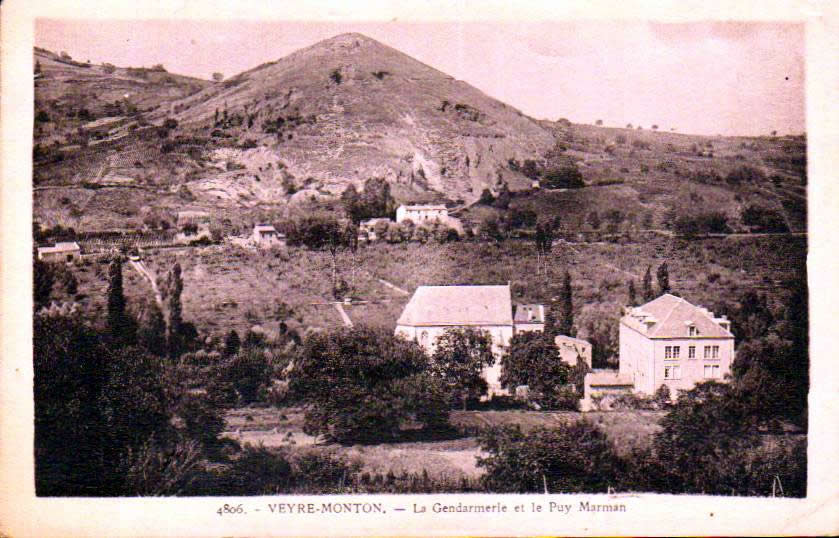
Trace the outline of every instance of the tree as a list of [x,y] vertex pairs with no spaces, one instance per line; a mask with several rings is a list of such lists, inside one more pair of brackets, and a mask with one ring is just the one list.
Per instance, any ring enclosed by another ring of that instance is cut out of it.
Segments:
[[499,221],[495,215],[489,215],[481,221],[479,229],[479,235],[486,240],[492,240],[496,242],[501,242],[503,238],[503,234],[499,225]]
[[359,194],[354,185],[350,184],[344,191],[341,196],[341,202],[348,217],[355,223],[359,223],[365,218],[365,211],[361,204],[361,199]]
[[332,277],[333,291],[338,289],[338,274],[337,259],[338,253],[357,244],[357,228],[340,222],[331,215],[307,215],[292,225],[289,231],[288,238],[290,244],[304,245],[311,250],[317,250],[326,251],[330,254],[332,262]]
[[498,195],[495,199],[494,206],[505,211],[509,206],[512,196],[505,181],[501,186],[499,190]]
[[652,130],[658,130],[659,126],[657,124],[653,124],[651,127]]
[[220,72],[214,72],[212,75],[212,79],[216,82],[220,82],[224,79],[224,75]]
[[121,257],[116,256],[109,266],[109,281],[107,301],[107,325],[110,336],[117,345],[126,345],[132,343],[136,334],[136,327],[126,310],[126,301],[123,290],[122,263]]
[[55,278],[54,273],[50,265],[36,258],[33,262],[33,298],[36,311],[41,308],[47,306],[49,302]]
[[627,129],[632,129],[633,127],[632,123],[627,123],[626,126]]
[[537,273],[540,266],[544,265],[545,275],[547,272],[547,256],[551,253],[554,237],[555,223],[545,218],[538,218],[534,238],[537,255]]
[[232,328],[228,333],[225,339],[223,354],[224,357],[231,357],[237,354],[241,346],[240,338],[237,332]]
[[621,473],[622,465],[611,442],[598,427],[585,420],[580,420],[557,428],[538,428],[526,434],[517,427],[492,428],[480,437],[481,452],[489,455],[483,457],[479,456],[477,466],[487,470],[480,480],[487,491],[502,493],[516,493],[537,492],[552,493],[607,492],[610,485],[615,487]]
[[483,376],[483,368],[494,365],[495,359],[492,350],[492,342],[489,334],[483,331],[469,328],[465,329],[449,329],[437,338],[435,350],[431,358],[431,371],[443,384],[453,401],[460,401],[465,411],[468,401],[478,399],[487,392],[487,384]]
[[489,206],[493,205],[495,200],[491,192],[488,188],[484,188],[482,192],[478,201],[478,205],[484,205]]
[[181,335],[183,322],[182,315],[181,295],[183,290],[183,282],[181,274],[181,268],[179,263],[176,262],[168,274],[165,288],[168,306],[167,345],[170,356],[177,356],[181,350],[182,344],[180,336]]
[[571,336],[576,336],[576,330],[574,326],[573,300],[572,293],[571,278],[570,273],[566,270],[564,274],[562,288],[560,298],[560,316],[558,328],[561,334]]
[[659,296],[670,292],[671,290],[669,280],[669,274],[666,261],[661,264],[657,270],[657,277]]
[[628,298],[629,306],[633,307],[638,306],[637,301],[636,294],[636,290],[634,282],[634,279],[630,279],[628,286]]
[[582,174],[575,164],[569,164],[558,168],[551,169],[545,174],[543,180],[543,186],[550,189],[569,188],[580,188],[585,186]]
[[655,296],[652,285],[651,266],[648,265],[645,273],[643,279],[643,298],[644,302],[648,302],[654,299]]
[[314,333],[307,338],[294,360],[294,366],[290,374],[289,393],[300,399],[305,409],[304,431],[311,435],[323,435],[339,443],[377,442],[399,437],[401,423],[414,420],[427,427],[439,427],[445,424],[448,416],[445,395],[437,378],[428,375],[429,359],[417,343],[405,340],[384,329],[359,327]]
[[151,302],[142,311],[138,325],[138,341],[139,345],[151,353],[157,356],[164,356],[167,351],[166,343],[167,331],[165,318],[156,302]]
[[595,125],[600,126],[604,125],[602,119],[598,119],[597,121],[596,119]]
[[271,383],[271,376],[272,370],[271,365],[263,350],[253,347],[243,347],[236,355],[226,361],[217,371],[219,385],[228,385],[231,390],[230,393],[235,395],[236,399],[233,403],[240,406],[249,404],[259,400],[260,391]]
[[520,385],[528,385],[531,399],[537,402],[544,408],[556,409],[560,403],[559,389],[569,383],[572,371],[570,367],[562,361],[559,350],[552,337],[544,333],[534,331],[517,333],[511,340],[508,351],[502,356],[501,363],[502,369],[500,381],[503,386],[513,391]]

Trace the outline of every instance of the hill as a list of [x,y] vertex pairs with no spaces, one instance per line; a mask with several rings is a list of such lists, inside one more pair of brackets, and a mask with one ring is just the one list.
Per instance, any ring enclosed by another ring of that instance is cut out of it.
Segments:
[[[482,189],[503,180],[521,183],[525,178],[506,169],[506,161],[543,153],[554,144],[551,132],[514,108],[489,97],[473,87],[425,65],[404,54],[360,34],[343,34],[263,65],[173,103],[178,123],[202,130],[217,130],[216,136],[248,140],[273,152],[296,179],[313,178],[319,189],[338,194],[350,183],[360,184],[369,177],[385,177],[405,199],[432,189],[452,199],[476,200]],[[256,158],[245,152],[232,157],[247,166]]]
[[[700,217],[699,224],[719,228],[720,220],[732,231],[804,230],[806,225],[806,137],[715,137],[536,120],[466,84],[361,34],[342,34],[217,83],[169,74],[160,67],[136,68],[88,65],[36,48],[35,199],[35,218],[47,226],[58,224],[78,229],[139,228],[152,211],[173,217],[176,210],[205,209],[236,227],[248,227],[255,221],[274,221],[313,207],[334,207],[336,197],[350,184],[359,185],[372,176],[387,178],[398,201],[476,201],[484,188],[496,189],[504,182],[517,193],[509,207],[561,216],[567,231],[614,232],[691,226],[690,218]],[[585,188],[529,192],[530,184],[567,165],[579,169]],[[497,209],[475,205],[462,216],[475,225]]]

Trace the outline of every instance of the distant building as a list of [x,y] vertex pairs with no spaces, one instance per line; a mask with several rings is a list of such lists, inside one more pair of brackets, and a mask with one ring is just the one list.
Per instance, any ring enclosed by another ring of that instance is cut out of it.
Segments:
[[555,337],[555,344],[559,349],[561,360],[572,367],[576,366],[578,357],[583,359],[590,369],[592,366],[592,346],[590,342],[581,339],[563,335],[559,335]]
[[[430,354],[434,352],[437,340],[446,330],[471,328],[486,331],[492,340],[492,351],[498,358],[512,338],[514,331],[510,285],[467,285],[463,286],[419,286],[398,319],[395,334],[410,340],[414,340]],[[496,361],[494,365],[484,370],[484,376],[489,386],[489,394],[508,394],[500,385],[500,362]]]
[[264,247],[277,246],[284,246],[286,241],[285,235],[280,233],[272,225],[258,224],[254,226],[252,238],[253,242],[258,246]]
[[37,250],[37,259],[47,262],[71,262],[80,259],[80,246],[75,242],[59,242],[51,247],[39,247]]
[[210,216],[208,212],[195,210],[187,210],[178,212],[177,217],[177,223],[178,227],[190,224],[206,224],[209,222]]
[[734,355],[734,337],[730,330],[730,321],[723,316],[718,318],[708,309],[693,305],[681,298],[670,294],[665,294],[641,306],[629,309],[620,321],[620,375],[632,378],[636,392],[652,395],[663,384],[669,387],[674,398],[679,390],[690,390],[696,383],[711,379],[722,381],[730,371]]
[[397,208],[396,215],[396,222],[400,223],[406,220],[411,220],[417,225],[434,221],[446,222],[448,217],[448,209],[443,205],[401,205]]
[[388,218],[370,218],[359,223],[359,230],[360,234],[366,234],[366,238],[372,241],[383,239],[383,237],[379,237],[375,230],[377,224],[382,223],[388,224],[392,221]]
[[517,305],[515,312],[514,319],[515,332],[544,331],[545,315],[545,309],[544,305],[538,304]]
[[[586,375],[584,381],[584,397],[580,403],[580,411],[590,411],[595,409],[595,404],[594,399],[602,398],[604,400],[610,397],[615,397],[632,392],[634,388],[634,383],[631,377],[620,373],[614,370],[597,370]],[[610,407],[607,401],[605,408]]]

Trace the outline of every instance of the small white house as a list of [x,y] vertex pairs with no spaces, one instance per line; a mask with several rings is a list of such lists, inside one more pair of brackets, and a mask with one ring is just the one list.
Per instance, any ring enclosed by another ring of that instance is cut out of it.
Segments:
[[397,208],[396,215],[396,222],[400,223],[406,220],[411,220],[417,225],[432,221],[446,222],[448,218],[448,209],[443,205],[401,205]]
[[252,238],[253,242],[258,246],[262,247],[281,246],[285,245],[285,235],[280,233],[272,225],[258,224],[254,226]]
[[557,335],[555,338],[555,343],[559,350],[562,361],[573,367],[576,366],[578,357],[582,358],[590,369],[592,366],[592,347],[591,343],[585,340],[565,335]]
[[39,247],[37,250],[37,258],[42,261],[49,262],[70,262],[78,260],[81,256],[80,251],[80,246],[75,242],[59,242],[51,247]]

